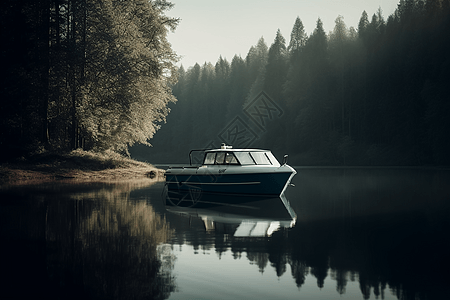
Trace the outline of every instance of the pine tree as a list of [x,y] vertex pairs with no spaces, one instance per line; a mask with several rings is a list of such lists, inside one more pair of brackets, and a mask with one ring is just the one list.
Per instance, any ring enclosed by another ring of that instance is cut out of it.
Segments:
[[246,58],[246,65],[247,63],[249,82],[251,83],[251,87],[246,98],[246,103],[250,101],[262,91],[265,77],[266,67],[268,56],[268,48],[263,37],[258,40],[256,47],[252,47],[249,52]]
[[288,46],[287,50],[291,52],[291,53],[295,52],[300,51],[301,48],[304,47],[307,39],[307,36],[302,22],[299,17],[297,17],[294,24],[291,34],[289,46]]
[[240,113],[242,112],[243,106],[245,100],[246,94],[250,88],[248,80],[248,76],[247,67],[245,61],[239,56],[235,55],[231,63],[230,80],[230,98],[229,102],[227,106],[226,121],[229,122]]
[[[273,43],[269,49],[268,57],[265,74],[263,89],[273,102],[277,103],[282,108],[280,109],[285,110],[285,101],[283,91],[283,85],[285,84],[288,68],[288,53],[286,47],[286,42],[279,29],[278,30]],[[286,132],[285,128],[286,124],[281,120],[278,119],[268,124],[265,135],[265,143],[274,149],[276,148],[285,148],[286,138]],[[280,133],[278,135],[274,134],[276,132]]]
[[287,55],[286,42],[279,29],[278,30],[276,36],[273,43],[269,49],[267,63],[266,67],[264,84],[263,88],[274,101],[282,102],[282,85],[284,84],[287,72]]

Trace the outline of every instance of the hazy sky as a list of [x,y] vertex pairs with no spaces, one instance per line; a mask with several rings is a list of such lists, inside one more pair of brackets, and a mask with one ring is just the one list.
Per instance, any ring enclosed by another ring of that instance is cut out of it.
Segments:
[[170,0],[175,6],[167,15],[181,18],[181,22],[175,32],[169,34],[168,38],[175,52],[183,58],[180,62],[186,69],[197,62],[201,65],[205,62],[216,63],[220,55],[230,62],[235,54],[245,58],[251,46],[255,45],[260,37],[264,37],[269,48],[272,43],[279,28],[288,45],[290,39],[290,35],[295,19],[299,16],[305,28],[306,33],[310,36],[316,25],[316,21],[320,17],[327,33],[333,29],[335,19],[340,15],[344,16],[344,21],[347,27],[357,27],[361,14],[365,9],[370,19],[380,6],[385,20],[395,11],[400,0],[260,0]]

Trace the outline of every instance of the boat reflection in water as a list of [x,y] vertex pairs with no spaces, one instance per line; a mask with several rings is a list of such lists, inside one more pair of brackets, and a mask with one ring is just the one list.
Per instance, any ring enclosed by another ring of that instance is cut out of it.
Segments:
[[295,225],[297,217],[289,202],[283,193],[280,197],[267,197],[257,196],[196,194],[194,200],[188,192],[182,200],[178,197],[174,199],[166,195],[166,211],[186,217],[190,219],[200,219],[203,223],[204,227],[206,231],[221,231],[225,228],[228,233],[234,237],[269,237],[274,232],[282,228],[291,228]]

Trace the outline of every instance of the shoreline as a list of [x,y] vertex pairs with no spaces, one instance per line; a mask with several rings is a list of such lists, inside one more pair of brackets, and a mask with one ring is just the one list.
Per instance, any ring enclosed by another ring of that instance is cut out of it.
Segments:
[[137,181],[148,181],[149,183],[164,180],[164,175],[165,171],[150,164],[124,157],[112,152],[100,153],[88,152],[80,150],[75,150],[71,152],[63,154],[51,153],[44,153],[25,159],[19,161],[4,163],[0,165],[0,189],[10,186],[21,186],[36,185],[48,183],[107,183]]
[[164,170],[159,169],[151,166],[147,167],[121,168],[102,170],[86,170],[74,169],[70,170],[66,169],[62,169],[56,172],[52,173],[45,171],[41,171],[12,167],[14,168],[1,166],[0,169],[0,189],[10,186],[37,185],[47,183],[88,183],[86,182],[107,183],[143,180],[147,180],[151,182],[164,180]]

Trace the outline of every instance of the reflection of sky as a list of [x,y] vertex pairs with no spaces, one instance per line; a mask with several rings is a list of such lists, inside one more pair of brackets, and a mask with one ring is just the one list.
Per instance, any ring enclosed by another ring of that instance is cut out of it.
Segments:
[[[279,279],[274,269],[269,265],[265,268],[264,273],[260,273],[257,265],[251,263],[243,252],[241,259],[234,259],[231,251],[223,252],[220,258],[214,249],[210,250],[194,250],[193,246],[187,245],[174,245],[173,254],[177,257],[173,272],[178,292],[172,293],[169,299],[299,299],[300,295],[304,299],[363,299],[358,280],[347,282],[345,294],[341,295],[336,291],[336,281],[330,278],[329,273],[321,290],[317,285],[317,279],[311,275],[307,275],[305,283],[298,289],[292,276],[289,264],[286,265],[286,271]],[[389,292],[388,286],[385,290],[384,299],[398,299]],[[375,296],[372,292],[371,298]]]

